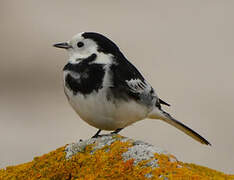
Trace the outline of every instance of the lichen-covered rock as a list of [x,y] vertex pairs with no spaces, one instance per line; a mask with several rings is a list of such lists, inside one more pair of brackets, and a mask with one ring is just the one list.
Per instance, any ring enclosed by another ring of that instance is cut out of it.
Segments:
[[108,135],[97,138],[93,138],[75,143],[73,143],[44,155],[40,157],[37,157],[31,162],[15,166],[11,166],[0,170],[0,180],[14,179],[21,180],[52,179],[56,180],[71,179],[83,180],[84,179],[119,179],[128,179],[132,180],[139,179],[163,179],[161,180],[178,179],[234,179],[234,175],[226,175],[220,172],[204,167],[192,164],[183,163],[179,161],[173,156],[163,150],[159,149],[152,145],[141,141],[135,141],[131,139],[117,135]]

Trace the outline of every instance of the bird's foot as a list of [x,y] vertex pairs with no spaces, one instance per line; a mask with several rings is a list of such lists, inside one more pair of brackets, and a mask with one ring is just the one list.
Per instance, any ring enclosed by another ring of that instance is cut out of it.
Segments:
[[100,137],[105,136],[116,134],[117,134],[124,128],[119,128],[109,134],[107,134],[99,135],[101,131],[101,129],[98,130],[95,135],[90,138],[96,138]]
[[101,129],[99,129],[94,136],[90,137],[92,138],[96,138],[100,137],[99,133],[101,132]]
[[97,138],[102,136],[100,135],[95,135],[90,138]]

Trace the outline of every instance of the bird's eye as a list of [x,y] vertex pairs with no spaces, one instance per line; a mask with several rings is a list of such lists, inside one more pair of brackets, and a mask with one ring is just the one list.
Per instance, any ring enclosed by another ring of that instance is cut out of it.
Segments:
[[77,44],[77,48],[78,46],[79,48],[84,46],[84,43],[82,42],[78,42]]

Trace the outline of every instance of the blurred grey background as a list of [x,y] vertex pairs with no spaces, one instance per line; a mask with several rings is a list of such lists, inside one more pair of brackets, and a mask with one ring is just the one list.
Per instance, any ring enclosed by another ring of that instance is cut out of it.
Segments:
[[69,105],[63,92],[62,83],[62,69],[68,57],[66,52],[52,47],[53,43],[62,42],[68,40],[78,32],[87,31],[101,32],[116,42],[130,61],[138,67],[155,89],[161,98],[171,104],[170,108],[165,109],[209,140],[213,146],[209,147],[200,144],[176,129],[160,121],[146,120],[135,124],[122,131],[121,135],[146,141],[173,153],[180,161],[192,162],[229,173],[234,173],[234,133],[233,129],[234,121],[233,113],[234,101],[234,19],[234,0],[182,0],[114,1],[105,0],[95,1],[83,1],[73,0],[69,1],[43,0],[38,1],[24,0],[0,0],[0,52],[1,56],[0,67],[0,168],[32,160],[34,156],[39,156],[66,144],[82,139],[88,138],[96,132],[95,128],[89,126],[80,119]]

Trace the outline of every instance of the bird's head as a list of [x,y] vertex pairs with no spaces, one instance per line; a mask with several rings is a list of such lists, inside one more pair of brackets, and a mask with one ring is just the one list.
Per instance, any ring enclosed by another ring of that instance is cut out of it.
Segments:
[[54,47],[66,49],[68,51],[69,55],[69,61],[74,63],[78,61],[89,57],[94,54],[98,55],[100,54],[116,56],[122,55],[117,45],[109,39],[106,37],[98,33],[92,32],[82,32],[84,33],[79,33],[73,37],[70,41],[62,43],[54,44]]

